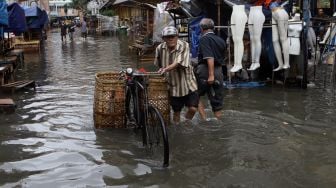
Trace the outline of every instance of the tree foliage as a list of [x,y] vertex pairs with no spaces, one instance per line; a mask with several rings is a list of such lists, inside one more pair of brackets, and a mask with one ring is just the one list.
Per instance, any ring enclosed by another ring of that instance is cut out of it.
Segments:
[[88,12],[87,11],[87,4],[88,4],[90,0],[72,0],[72,4],[71,2],[70,7],[78,10],[84,13]]
[[105,16],[109,16],[110,17],[115,16],[115,14],[114,10],[110,9],[104,9],[106,10],[101,10],[100,13],[101,14]]

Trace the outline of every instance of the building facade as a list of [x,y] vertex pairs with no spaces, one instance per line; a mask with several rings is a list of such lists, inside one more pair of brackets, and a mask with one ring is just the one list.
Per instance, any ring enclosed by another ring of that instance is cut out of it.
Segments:
[[55,17],[72,16],[78,16],[78,11],[75,9],[69,7],[72,2],[72,0],[49,0],[49,7],[50,11],[49,15]]

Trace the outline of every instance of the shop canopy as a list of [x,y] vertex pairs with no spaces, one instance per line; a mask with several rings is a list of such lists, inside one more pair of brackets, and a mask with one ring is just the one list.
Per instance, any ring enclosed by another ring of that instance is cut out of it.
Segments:
[[7,8],[7,4],[5,0],[0,0],[0,26],[3,26],[8,25],[8,15]]
[[25,13],[23,9],[18,3],[12,3],[7,7],[8,15],[8,27],[5,27],[5,31],[8,32],[12,32],[16,35],[20,34],[26,31],[27,30],[27,26],[26,22]]
[[48,16],[46,12],[47,11],[42,10],[38,7],[36,6],[32,6],[34,7],[30,7],[24,8],[27,25],[29,29],[42,29],[48,22]]
[[42,11],[39,7],[35,6],[31,6],[33,7],[24,7],[25,16],[28,17],[35,17],[39,16],[40,12]]

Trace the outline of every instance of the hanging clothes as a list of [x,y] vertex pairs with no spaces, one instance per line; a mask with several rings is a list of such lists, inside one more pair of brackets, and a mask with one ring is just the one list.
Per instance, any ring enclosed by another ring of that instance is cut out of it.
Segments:
[[252,3],[256,6],[262,6],[266,8],[269,8],[270,4],[276,0],[258,0],[254,3]]
[[12,3],[7,7],[8,15],[8,27],[5,27],[5,32],[12,32],[16,35],[18,35],[26,31],[27,31],[27,26],[26,22],[25,13],[22,7],[17,3]]

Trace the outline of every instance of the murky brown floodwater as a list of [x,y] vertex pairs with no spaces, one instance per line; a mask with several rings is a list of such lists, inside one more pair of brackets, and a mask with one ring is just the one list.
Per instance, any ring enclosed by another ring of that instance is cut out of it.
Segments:
[[84,42],[79,37],[76,41],[61,44],[59,33],[50,33],[45,49],[40,56],[33,54],[26,54],[26,67],[18,73],[20,79],[35,79],[38,85],[37,91],[28,91],[16,93],[13,97],[17,105],[16,114],[0,114],[0,187],[103,187],[109,186],[134,187],[190,187],[267,188],[316,187],[331,188],[336,187],[336,109],[335,95],[332,89],[324,89],[319,86],[306,90],[273,87],[226,90],[224,118],[220,121],[211,120],[207,122],[201,122],[196,118],[191,126],[168,127],[171,150],[171,166],[167,169],[160,169],[145,158],[146,154],[141,147],[141,138],[131,130],[94,130],[92,113],[94,86],[94,74],[99,71],[117,69],[128,66],[139,67],[128,53],[126,37],[120,42],[117,37],[91,38]]

